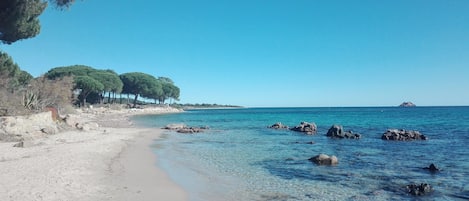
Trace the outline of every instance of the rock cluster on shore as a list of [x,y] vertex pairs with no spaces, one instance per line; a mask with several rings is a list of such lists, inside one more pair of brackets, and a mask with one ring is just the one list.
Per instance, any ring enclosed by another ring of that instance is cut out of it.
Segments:
[[0,117],[0,141],[9,141],[16,142],[26,140],[31,140],[43,137],[47,135],[54,134],[58,132],[60,127],[52,118],[52,112],[46,112],[24,116],[10,116]]

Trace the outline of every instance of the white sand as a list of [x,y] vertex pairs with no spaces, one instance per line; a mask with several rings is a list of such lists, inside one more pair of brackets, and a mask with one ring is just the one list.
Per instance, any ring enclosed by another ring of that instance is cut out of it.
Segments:
[[73,130],[65,132],[34,141],[32,146],[21,148],[12,147],[15,143],[0,143],[0,201],[25,201],[42,200],[53,201],[57,200],[66,201],[84,200],[88,201],[115,200],[119,201],[130,200],[169,200],[173,201],[182,200],[187,200],[187,194],[181,188],[171,181],[165,173],[156,167],[156,157],[151,151],[149,146],[153,140],[160,137],[162,130],[145,128],[132,128],[120,111],[119,115],[113,114],[94,114],[86,117],[93,122],[100,118],[99,124],[113,127],[101,127],[100,129],[86,132]]

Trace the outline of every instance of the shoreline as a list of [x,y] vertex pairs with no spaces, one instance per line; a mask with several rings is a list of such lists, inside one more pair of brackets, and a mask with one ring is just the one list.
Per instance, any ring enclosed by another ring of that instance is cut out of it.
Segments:
[[153,153],[150,146],[154,140],[160,138],[163,130],[156,128],[142,128],[134,126],[129,117],[141,114],[163,114],[179,112],[174,109],[164,109],[132,111],[128,110],[116,111],[109,110],[79,113],[79,117],[85,122],[96,122],[100,127],[90,131],[71,130],[33,140],[28,147],[22,148],[12,147],[16,142],[0,142],[0,176],[0,200],[18,201],[23,200],[94,200],[98,201],[105,200],[188,200],[188,193],[169,178],[168,174],[158,166],[157,155]]

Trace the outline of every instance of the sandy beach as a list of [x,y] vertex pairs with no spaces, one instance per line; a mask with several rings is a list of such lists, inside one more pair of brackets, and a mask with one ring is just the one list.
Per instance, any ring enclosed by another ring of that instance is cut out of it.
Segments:
[[132,115],[143,114],[156,114],[178,112],[170,109],[142,110],[124,110],[116,111],[95,109],[91,111],[81,112],[77,115],[81,121],[93,122],[99,124],[98,128],[84,131],[73,129],[30,141],[24,148],[13,147],[17,142],[0,142],[0,155],[0,200],[11,201],[38,200],[65,200],[73,201],[116,200],[120,201],[129,200],[187,200],[187,193],[177,185],[161,170],[157,166],[157,156],[150,150],[150,145],[154,139],[159,138],[163,130],[150,128],[136,128],[127,118]]

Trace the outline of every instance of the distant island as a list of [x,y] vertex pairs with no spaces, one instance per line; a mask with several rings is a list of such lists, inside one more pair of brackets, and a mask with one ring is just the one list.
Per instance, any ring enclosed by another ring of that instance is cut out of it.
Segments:
[[413,103],[411,102],[403,102],[403,103],[398,106],[401,107],[415,107],[417,106]]

